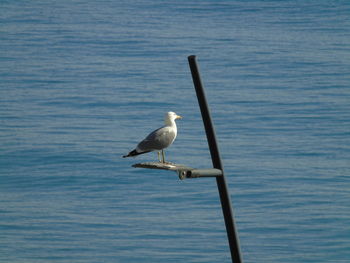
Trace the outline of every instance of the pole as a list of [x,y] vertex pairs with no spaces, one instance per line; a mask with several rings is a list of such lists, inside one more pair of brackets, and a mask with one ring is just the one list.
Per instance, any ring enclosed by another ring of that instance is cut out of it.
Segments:
[[217,176],[216,179],[218,189],[224,218],[230,249],[232,261],[234,263],[239,263],[243,262],[242,260],[238,236],[236,229],[230,197],[224,173],[223,167],[220,156],[219,149],[217,144],[215,132],[210,113],[204,90],[200,76],[196,60],[196,56],[192,55],[188,57],[188,59],[194,85],[196,92],[206,133],[208,143],[212,160],[213,168],[220,169],[222,172],[222,176]]

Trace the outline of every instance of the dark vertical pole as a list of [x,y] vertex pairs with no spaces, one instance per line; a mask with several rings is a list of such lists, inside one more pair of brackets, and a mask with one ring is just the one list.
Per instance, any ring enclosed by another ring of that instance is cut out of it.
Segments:
[[220,197],[224,218],[230,247],[232,262],[237,263],[243,262],[242,260],[238,236],[236,230],[231,202],[227,184],[226,181],[223,170],[223,168],[217,143],[216,138],[215,132],[212,121],[204,90],[202,84],[198,68],[196,61],[196,57],[192,55],[188,57],[190,67],[195,88],[204,124],[209,147],[213,165],[213,167],[222,170],[223,176],[216,177],[218,189]]

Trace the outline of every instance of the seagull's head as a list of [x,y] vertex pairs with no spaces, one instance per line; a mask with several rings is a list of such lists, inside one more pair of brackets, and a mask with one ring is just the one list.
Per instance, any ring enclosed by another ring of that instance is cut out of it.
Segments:
[[165,114],[165,122],[166,124],[170,124],[176,120],[177,119],[181,119],[183,118],[179,115],[178,115],[174,112],[169,112]]

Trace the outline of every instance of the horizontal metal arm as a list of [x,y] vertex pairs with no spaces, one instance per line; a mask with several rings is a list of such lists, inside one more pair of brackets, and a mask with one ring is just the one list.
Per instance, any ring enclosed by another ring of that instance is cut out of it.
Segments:
[[178,171],[179,177],[182,180],[188,178],[210,177],[215,177],[222,176],[223,174],[222,170],[214,168],[210,169],[200,169],[184,170],[180,170]]

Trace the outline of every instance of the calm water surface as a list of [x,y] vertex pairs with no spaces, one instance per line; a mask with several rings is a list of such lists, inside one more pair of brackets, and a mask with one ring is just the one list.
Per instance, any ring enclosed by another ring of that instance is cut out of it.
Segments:
[[161,126],[164,113],[171,110],[185,117],[178,124],[179,132],[177,140],[167,152],[168,160],[200,168],[210,167],[210,158],[186,56],[196,54],[212,112],[232,198],[243,255],[244,262],[349,262],[350,258],[350,47],[350,5],[347,1],[80,1],[0,1],[0,262],[231,262],[215,180],[209,178],[180,181],[175,173],[131,168],[136,161],[156,161],[156,154],[149,154],[133,159],[120,158],[151,130]]

